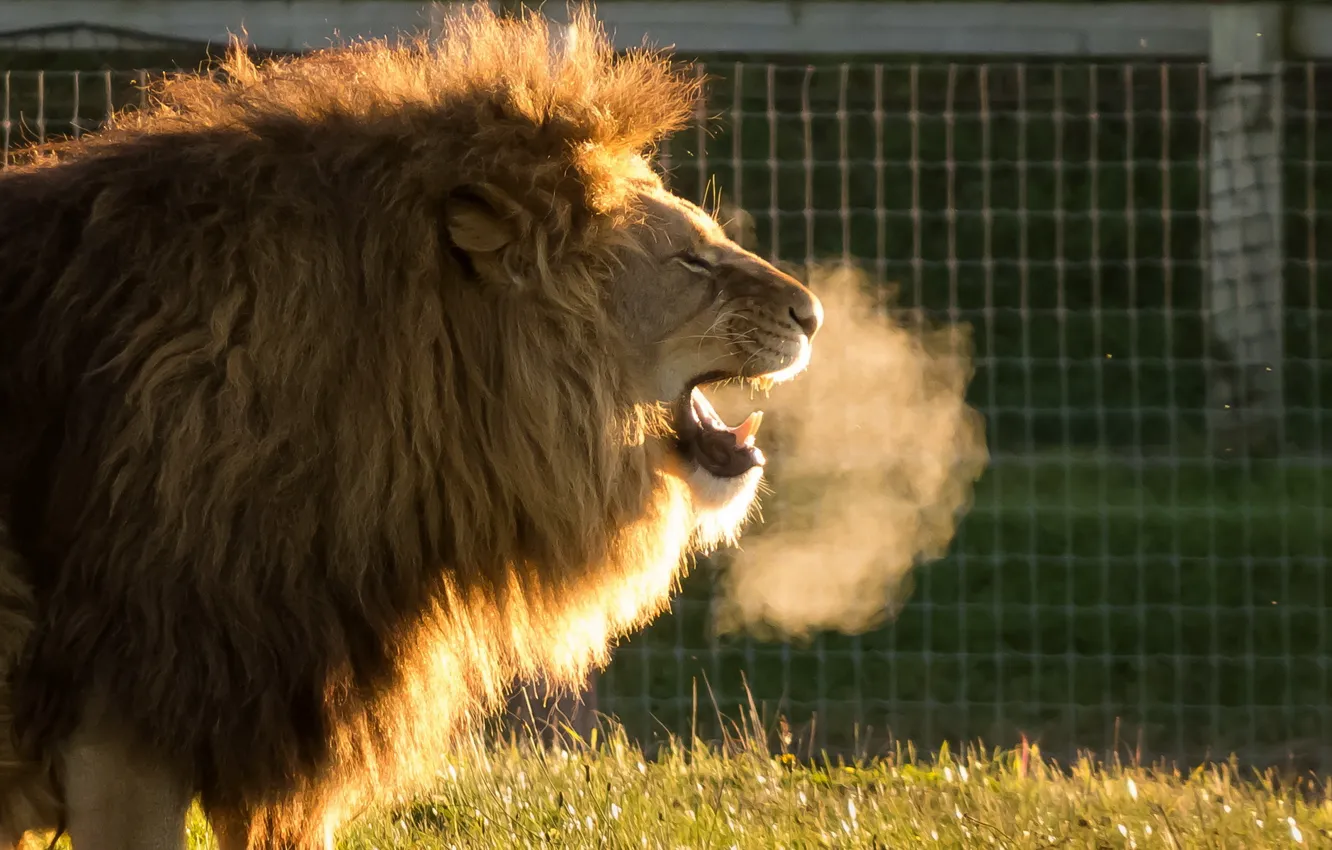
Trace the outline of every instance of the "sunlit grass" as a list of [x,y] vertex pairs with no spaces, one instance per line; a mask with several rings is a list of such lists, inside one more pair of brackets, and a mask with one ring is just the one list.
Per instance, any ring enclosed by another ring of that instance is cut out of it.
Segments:
[[[924,759],[905,746],[885,757],[853,763],[801,762],[789,754],[768,752],[758,738],[743,737],[720,746],[675,744],[650,761],[614,726],[609,732],[544,750],[513,738],[502,744],[467,748],[444,764],[435,792],[407,806],[372,814],[342,834],[339,846],[351,850],[402,848],[889,848],[912,847],[1078,848],[1224,848],[1332,846],[1332,785],[1307,778],[1280,780],[1274,775],[1249,776],[1229,762],[1184,771],[1082,759],[1065,767],[1041,756],[1039,750],[944,752]],[[207,828],[192,816],[192,847],[213,847]]]
[[[780,720],[776,736],[752,733],[760,724],[740,722],[723,742],[675,741],[649,759],[615,723],[604,722],[584,740],[565,727],[554,746],[536,744],[528,733],[470,743],[442,762],[435,789],[411,803],[366,814],[338,837],[341,850],[568,848],[724,848],[998,848],[1166,849],[1332,847],[1332,779],[1244,771],[1234,760],[1180,769],[1082,757],[1067,766],[1044,756],[1034,744],[1010,750],[969,749],[922,756],[909,743],[873,759],[800,759],[785,750],[791,740]],[[212,834],[197,807],[189,813],[189,850],[216,850]],[[55,846],[70,850],[67,837]],[[775,752],[764,742],[776,738]]]

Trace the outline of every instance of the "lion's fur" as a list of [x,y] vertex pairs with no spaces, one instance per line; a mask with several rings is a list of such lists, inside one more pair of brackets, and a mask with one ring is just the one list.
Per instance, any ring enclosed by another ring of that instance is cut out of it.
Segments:
[[[626,186],[651,179],[631,157],[689,119],[697,83],[652,53],[617,59],[587,14],[557,50],[538,18],[502,22],[482,7],[456,18],[436,44],[367,43],[259,66],[234,49],[218,75],[172,78],[156,88],[150,108],[120,116],[104,134],[34,151],[29,163],[0,175],[0,483],[37,618],[14,682],[15,724],[29,758],[39,761],[81,721],[87,700],[115,709],[102,716],[191,782],[217,811],[252,813],[275,834],[314,834],[326,805],[343,814],[419,780],[441,745],[501,698],[516,675],[575,681],[604,660],[608,641],[661,609],[676,578],[695,521],[684,485],[662,474],[647,435],[667,427],[660,409],[639,403],[642,378],[607,317],[597,288],[634,216]],[[494,259],[520,287],[480,286],[441,235],[443,214],[459,191],[504,209],[514,240]]]
[[[0,847],[10,847],[17,843],[27,829],[59,822],[61,806],[49,765],[43,761],[24,757],[18,750],[12,734],[0,735]],[[10,675],[34,627],[37,611],[31,582],[21,556],[14,547],[7,525],[0,520],[0,731],[13,730],[13,690]]]

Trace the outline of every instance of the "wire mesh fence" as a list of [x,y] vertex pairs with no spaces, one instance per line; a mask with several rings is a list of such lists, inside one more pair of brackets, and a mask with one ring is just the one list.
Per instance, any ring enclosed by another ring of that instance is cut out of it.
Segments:
[[1332,79],[1326,66],[1291,65],[1278,78],[1285,259],[1264,287],[1280,303],[1278,374],[1282,385],[1279,446],[1259,454],[1215,426],[1216,386],[1232,357],[1216,334],[1208,224],[1215,203],[1213,82],[1204,63],[1064,64],[832,64],[816,66],[729,63],[705,68],[715,79],[697,131],[676,136],[662,153],[676,190],[702,200],[718,190],[754,215],[763,252],[790,262],[849,257],[899,289],[899,300],[974,329],[977,367],[970,398],[986,415],[993,460],[949,558],[917,569],[913,596],[890,624],[862,636],[820,635],[809,645],[777,645],[709,636],[712,577],[705,569],[690,582],[673,613],[622,647],[601,685],[600,706],[656,734],[715,724],[695,711],[694,681],[704,675],[718,704],[733,714],[748,704],[742,681],[761,707],[817,722],[809,732],[815,745],[846,749],[890,735],[930,745],[979,739],[1006,746],[1025,733],[1055,751],[1123,745],[1178,759],[1224,757],[1326,764],[1332,706],[1328,670],[1329,440],[1329,277],[1318,261],[1318,244],[1328,242],[1332,180]]
[[[875,748],[891,735],[932,748],[944,740],[1009,745],[1024,733],[1055,753],[1129,745],[1147,754],[1188,760],[1236,753],[1248,761],[1332,765],[1332,636],[1328,628],[1328,559],[1332,544],[1332,362],[1332,279],[1317,255],[1332,231],[1332,66],[1293,64],[1279,74],[1280,185],[1284,207],[1280,280],[1267,282],[1279,306],[1280,440],[1260,453],[1214,427],[1215,387],[1229,356],[1216,336],[1209,299],[1212,87],[1204,63],[827,64],[724,63],[701,66],[712,79],[696,128],[676,135],[658,153],[675,191],[705,202],[717,191],[755,217],[761,253],[783,261],[852,260],[899,289],[898,301],[973,327],[977,367],[969,399],[985,414],[993,459],[948,558],[916,569],[912,596],[893,620],[865,635],[820,634],[800,645],[716,635],[710,625],[715,564],[700,564],[669,613],[623,644],[599,682],[599,705],[642,739],[718,732],[723,719],[755,703],[763,715],[786,714],[818,748]],[[112,108],[136,101],[139,73],[11,74],[4,77],[4,153],[29,140],[93,129]]]

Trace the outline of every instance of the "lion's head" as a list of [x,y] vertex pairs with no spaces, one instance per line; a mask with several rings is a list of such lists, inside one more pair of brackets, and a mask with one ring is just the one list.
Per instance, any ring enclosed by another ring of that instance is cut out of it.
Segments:
[[[669,432],[653,437],[661,442],[660,469],[685,481],[699,513],[699,543],[705,546],[733,538],[754,497],[765,460],[755,440],[763,413],[757,411],[735,426],[721,421],[704,392],[709,385],[740,381],[767,388],[796,376],[809,364],[812,341],[822,322],[822,307],[817,297],[801,284],[729,238],[722,225],[700,207],[668,191],[640,156],[619,165],[626,216],[616,235],[611,262],[590,282],[599,292],[621,348],[605,350],[602,356],[632,365],[632,400],[639,405],[660,405],[669,415]],[[469,197],[451,210],[450,228],[454,244],[468,251],[477,275],[496,287],[522,286],[500,257],[519,237],[496,207]]]

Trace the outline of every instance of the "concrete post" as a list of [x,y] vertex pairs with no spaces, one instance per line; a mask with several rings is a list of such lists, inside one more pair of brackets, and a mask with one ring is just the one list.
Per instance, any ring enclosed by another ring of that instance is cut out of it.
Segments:
[[1284,439],[1282,378],[1283,228],[1281,61],[1284,53],[1286,10],[1282,4],[1219,3],[1213,7],[1210,67],[1210,273],[1206,302],[1211,346],[1209,364],[1209,426],[1215,451],[1225,455],[1269,454],[1280,451]]

